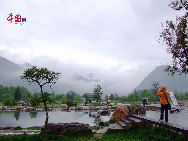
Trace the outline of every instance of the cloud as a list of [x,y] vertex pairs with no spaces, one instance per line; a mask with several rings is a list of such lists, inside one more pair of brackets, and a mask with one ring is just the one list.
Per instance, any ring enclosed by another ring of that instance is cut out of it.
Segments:
[[[88,91],[95,83],[100,81],[107,93],[116,92],[123,94],[130,92],[139,84],[146,75],[154,69],[157,65],[171,63],[171,56],[167,54],[165,47],[157,42],[157,38],[161,30],[160,23],[168,19],[173,19],[177,13],[168,7],[169,1],[155,0],[136,1],[126,0],[68,0],[56,0],[52,1],[48,0],[27,0],[29,1],[20,0],[16,1],[10,0],[0,2],[1,11],[0,16],[4,19],[0,24],[0,36],[1,40],[0,47],[0,55],[9,59],[19,64],[27,62],[39,66],[43,66],[60,71],[65,74],[62,80],[65,84],[75,85],[81,91]],[[9,23],[6,19],[11,11],[14,15],[19,14],[27,18],[27,23],[21,26]],[[94,74],[93,78],[86,74]],[[88,81],[88,85],[84,83]]]

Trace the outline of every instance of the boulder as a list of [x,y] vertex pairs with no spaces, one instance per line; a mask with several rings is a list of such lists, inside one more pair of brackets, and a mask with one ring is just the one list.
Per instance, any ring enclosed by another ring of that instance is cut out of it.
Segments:
[[139,106],[138,109],[138,114],[146,114],[146,107],[144,106]]
[[138,114],[138,107],[135,105],[130,105],[129,107],[128,105],[129,110],[129,114]]
[[[90,134],[92,133],[92,129],[90,129],[86,124],[75,122],[71,122],[73,123],[56,123],[58,124],[52,123],[48,123],[47,126],[46,130],[47,134],[58,135],[83,135]],[[44,131],[44,125],[41,130],[42,130],[43,133]]]
[[118,122],[123,120],[121,119],[128,117],[129,113],[129,109],[128,106],[118,106],[115,111],[112,115],[112,118],[111,116],[110,121],[113,121]]

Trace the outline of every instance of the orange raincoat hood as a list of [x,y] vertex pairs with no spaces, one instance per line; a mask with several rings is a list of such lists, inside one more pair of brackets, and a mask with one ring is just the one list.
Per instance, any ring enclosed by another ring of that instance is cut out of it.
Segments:
[[161,91],[166,91],[166,86],[162,86]]

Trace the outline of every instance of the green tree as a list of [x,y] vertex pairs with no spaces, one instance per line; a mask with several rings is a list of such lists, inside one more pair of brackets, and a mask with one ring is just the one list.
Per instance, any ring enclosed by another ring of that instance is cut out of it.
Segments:
[[99,101],[99,105],[100,105],[101,99],[101,97],[103,93],[101,90],[102,90],[101,86],[97,84],[94,89],[93,97],[98,103]]
[[18,87],[16,87],[14,95],[15,100],[17,100],[17,101],[21,99],[21,97],[20,88]]
[[84,93],[82,97],[86,100],[84,101],[88,102],[90,99],[91,101],[91,94],[87,93],[85,93],[85,95]]
[[68,100],[67,98],[66,103],[69,109],[71,106],[74,106],[74,101],[69,99]]
[[43,91],[43,86],[46,86],[44,85],[49,84],[51,89],[51,85],[56,83],[56,82],[59,78],[60,77],[60,73],[57,73],[53,71],[51,71],[46,68],[38,68],[35,66],[31,67],[33,68],[28,68],[28,69],[24,71],[23,76],[21,76],[21,79],[26,79],[30,84],[32,83],[36,84],[35,83],[40,87],[41,95],[41,99],[44,105],[46,113],[45,130],[45,131],[44,131],[47,136],[46,131],[46,129],[48,122],[48,118],[49,118],[48,114],[48,110],[47,103],[48,97],[51,95],[48,93]]
[[131,102],[137,100],[135,98],[135,94],[129,94],[127,97],[127,101]]
[[9,96],[11,97],[5,98],[3,100],[3,105],[8,106],[16,106],[17,104],[17,103],[13,96]]
[[65,96],[62,96],[61,104],[62,102],[62,104],[66,104],[66,100],[67,100]]
[[75,97],[75,101],[78,101],[76,102],[81,101],[81,97],[77,95]]
[[9,98],[13,96],[10,94],[3,94],[1,95],[1,99],[3,102],[5,98]]
[[35,107],[39,105],[40,105],[41,101],[42,103],[41,97],[42,96],[36,93],[32,94],[34,95],[29,95],[30,98],[29,101],[31,105],[31,106]]
[[127,97],[125,96],[121,96],[120,99],[121,104],[122,103],[127,101]]
[[167,67],[166,70],[166,71],[170,72],[171,75],[173,75],[177,72],[181,73],[179,74],[186,73],[184,74],[188,73],[188,25],[187,21],[188,17],[188,1],[186,0],[174,0],[176,1],[172,1],[169,6],[175,10],[186,10],[185,15],[181,16],[177,16],[176,21],[166,21],[166,25],[163,25],[162,23],[163,30],[160,34],[160,40],[162,40],[167,46],[167,52],[171,54],[172,54],[173,62],[173,64],[172,65]]

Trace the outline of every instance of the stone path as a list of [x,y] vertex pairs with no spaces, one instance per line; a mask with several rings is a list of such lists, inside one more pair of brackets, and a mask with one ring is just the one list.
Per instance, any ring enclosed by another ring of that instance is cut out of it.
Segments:
[[102,134],[106,132],[108,131],[106,130],[113,129],[127,129],[127,130],[131,127],[148,127],[163,126],[172,130],[185,136],[187,139],[188,141],[188,128],[166,122],[162,122],[158,120],[153,119],[140,115],[136,115],[136,114],[134,115],[130,115],[130,117],[129,117],[125,119],[125,118],[121,121],[120,122],[111,124],[107,127],[105,127],[101,129],[97,130],[93,130],[93,132],[98,134]]
[[121,121],[117,123],[115,123],[109,124],[109,125],[108,127],[104,127],[98,130],[93,130],[93,132],[98,134],[102,134],[106,132],[108,131],[106,130],[113,129],[120,129],[118,130],[124,129],[128,129],[133,126],[137,126],[142,125],[140,124],[144,121],[131,117],[130,117],[126,119],[124,119]]
[[9,130],[0,130],[0,135],[14,135],[27,134],[31,135],[36,134],[38,134],[42,131],[40,130],[11,130],[13,131]]

